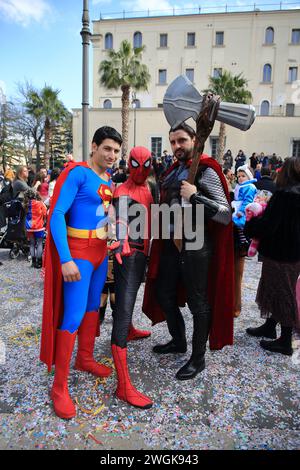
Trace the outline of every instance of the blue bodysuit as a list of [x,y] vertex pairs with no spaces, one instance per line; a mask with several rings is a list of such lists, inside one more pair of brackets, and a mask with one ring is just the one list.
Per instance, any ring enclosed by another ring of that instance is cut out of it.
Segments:
[[[77,165],[68,175],[62,187],[50,221],[50,229],[62,264],[73,260],[78,267],[81,277],[81,281],[71,282],[64,282],[63,288],[64,294],[64,315],[60,330],[68,330],[71,334],[78,329],[85,313],[98,310],[100,303],[100,298],[107,275],[107,256],[106,241],[97,239],[94,231],[103,236],[107,222],[106,207],[109,203],[109,197],[111,182],[100,178],[92,169]],[[94,262],[95,249],[101,263]]]

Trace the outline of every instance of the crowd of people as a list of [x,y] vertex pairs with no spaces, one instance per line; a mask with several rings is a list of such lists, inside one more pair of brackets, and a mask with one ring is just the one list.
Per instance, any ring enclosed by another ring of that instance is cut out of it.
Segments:
[[[32,265],[41,268],[45,238],[45,286],[41,351],[41,359],[50,369],[55,363],[55,375],[51,396],[56,414],[67,419],[76,415],[76,409],[67,387],[71,355],[78,336],[78,350],[75,367],[101,377],[110,375],[112,369],[95,361],[93,357],[95,339],[99,332],[99,317],[103,321],[109,295],[113,314],[112,353],[118,378],[117,397],[135,407],[146,408],[152,407],[152,400],[134,388],[129,375],[127,361],[127,344],[129,340],[148,337],[150,333],[133,328],[132,316],[138,290],[142,281],[146,279],[143,310],[154,324],[165,320],[171,337],[167,343],[154,346],[153,354],[179,354],[187,351],[185,323],[179,307],[187,303],[193,317],[192,355],[176,375],[177,380],[191,380],[205,368],[205,352],[208,339],[211,350],[233,344],[233,322],[242,313],[242,280],[246,257],[257,255],[263,267],[255,300],[266,323],[259,327],[246,329],[248,335],[264,338],[259,342],[263,349],[289,356],[293,354],[292,331],[300,328],[300,159],[295,157],[285,158],[253,153],[249,160],[241,149],[234,160],[230,149],[223,156],[223,168],[213,159],[205,155],[199,156],[198,169],[193,183],[188,182],[190,162],[195,142],[195,131],[188,125],[182,124],[168,133],[172,154],[165,150],[159,158],[143,147],[134,147],[127,157],[118,158],[123,138],[116,130],[106,126],[97,130],[92,141],[92,152],[88,163],[76,163],[70,159],[62,169],[47,171],[44,167],[36,174],[25,166],[6,170],[2,177],[0,197],[0,229],[6,221],[1,209],[9,200],[20,199],[24,212],[24,225],[29,243]],[[171,205],[186,200],[192,207],[192,226],[197,229],[196,208],[201,204],[204,208],[204,244],[199,250],[189,250],[186,238],[177,240],[174,226],[170,223],[170,238],[153,240],[150,252],[150,235],[136,239],[132,236],[129,218],[124,217],[121,207],[125,200],[127,208],[140,203],[145,207],[145,225],[149,223],[150,206],[154,203]],[[107,218],[110,203],[116,211],[114,239],[110,241],[110,261],[108,261]],[[282,328],[277,339],[276,324]]]
[[[275,341],[261,340],[260,344],[264,349],[288,355],[292,355],[292,328],[300,329],[300,315],[297,305],[296,288],[300,297],[300,191],[300,159],[295,157],[286,158],[284,162],[275,153],[270,157],[260,154],[253,153],[249,160],[249,165],[245,163],[247,158],[241,149],[235,159],[235,169],[232,171],[233,159],[229,149],[223,157],[223,170],[231,197],[233,213],[235,256],[235,307],[234,316],[238,317],[241,312],[241,290],[245,259],[246,256],[252,256],[259,252],[258,260],[262,262],[262,272],[256,298],[262,317],[267,321],[260,327],[246,329],[249,335],[268,338]],[[281,336],[276,340],[276,326],[279,322],[281,326]]]
[[[284,161],[282,157],[278,156],[274,153],[271,155],[267,155],[263,152],[259,153],[253,152],[249,158],[248,164],[256,179],[260,179],[260,173],[262,168],[269,168],[274,179],[276,173],[283,165]],[[237,177],[237,171],[239,167],[244,165],[247,161],[247,157],[242,149],[239,150],[235,158],[233,158],[232,152],[229,148],[222,157],[223,163],[223,169],[231,170],[234,165],[234,172]]]
[[[61,171],[60,169],[56,168],[48,172],[46,168],[41,168],[39,172],[35,173],[33,169],[25,166],[18,166],[15,170],[8,168],[1,177],[0,200],[0,230],[5,231],[8,223],[8,217],[12,218],[20,217],[20,224],[13,224],[19,229],[12,234],[10,230],[7,233],[8,242],[17,242],[28,243],[29,247],[29,259],[33,267],[38,268],[42,268],[43,243],[45,235],[47,212],[56,181]],[[11,211],[7,211],[7,207],[6,203],[10,204],[12,200],[16,206],[9,206]],[[11,207],[15,207],[15,212],[14,214]],[[17,211],[20,206],[20,212]]]

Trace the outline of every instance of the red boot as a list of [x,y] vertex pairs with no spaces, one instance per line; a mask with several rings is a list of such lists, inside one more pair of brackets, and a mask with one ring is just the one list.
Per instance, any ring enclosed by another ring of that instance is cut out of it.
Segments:
[[129,332],[128,334],[127,341],[137,340],[149,337],[151,334],[151,332],[146,330],[141,330],[137,329],[131,324],[129,328]]
[[70,419],[76,416],[76,408],[69,395],[68,386],[69,367],[72,354],[77,333],[77,330],[73,333],[66,331],[57,330],[56,339],[55,371],[54,381],[50,395],[53,402],[54,411],[59,418]]
[[75,364],[75,369],[89,372],[98,377],[108,377],[112,373],[112,369],[106,366],[96,362],[93,356],[96,333],[97,333],[99,314],[95,311],[91,312],[86,312],[78,331],[78,350],[76,359]]
[[112,352],[116,370],[118,379],[118,383],[116,392],[116,396],[120,399],[136,407],[146,409],[151,407],[153,403],[148,397],[137,391],[135,387],[131,383],[128,371],[127,364],[127,348],[121,348],[113,343],[112,348]]

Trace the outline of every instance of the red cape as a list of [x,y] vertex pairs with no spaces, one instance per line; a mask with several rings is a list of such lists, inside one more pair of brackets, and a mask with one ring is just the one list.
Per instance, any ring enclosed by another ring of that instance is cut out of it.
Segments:
[[[224,346],[233,344],[233,330],[234,290],[234,261],[233,238],[233,227],[231,221],[227,226],[210,220],[209,223],[209,230],[213,240],[214,248],[213,256],[210,267],[208,283],[208,295],[209,301],[212,311],[212,324],[209,337],[210,350],[218,350],[223,348]],[[165,316],[156,299],[155,293],[156,289],[155,283],[158,273],[160,254],[162,248],[162,244],[161,240],[154,240],[152,244],[149,267],[147,277],[143,305],[143,311],[152,321],[155,324],[165,320]],[[200,166],[213,168],[218,175],[222,183],[227,199],[230,205],[230,198],[225,177],[219,164],[212,158],[205,155],[200,156]],[[178,288],[178,305],[182,307],[186,304],[186,298],[184,290]],[[177,165],[175,163],[166,174],[167,174]]]
[[60,259],[53,239],[51,234],[50,225],[51,216],[59,196],[62,187],[70,171],[79,165],[87,167],[87,162],[70,162],[66,168],[62,172],[57,180],[52,198],[47,224],[47,236],[44,257],[45,272],[44,291],[44,297],[42,323],[40,355],[40,360],[46,364],[50,373],[54,363],[55,353],[56,331],[59,327],[62,320],[63,310],[63,283]]

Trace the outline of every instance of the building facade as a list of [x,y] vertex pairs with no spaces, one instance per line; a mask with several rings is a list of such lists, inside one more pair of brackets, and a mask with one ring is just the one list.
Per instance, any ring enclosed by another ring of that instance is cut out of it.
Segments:
[[[248,157],[254,152],[275,153],[283,157],[300,154],[300,10],[267,11],[261,11],[136,18],[128,19],[109,19],[94,21],[92,41],[93,53],[93,95],[89,126],[90,140],[96,128],[102,125],[109,125],[121,130],[121,91],[108,90],[99,85],[99,64],[107,57],[107,53],[111,48],[118,50],[122,40],[126,39],[136,46],[145,45],[146,49],[143,55],[143,62],[147,65],[151,75],[151,81],[148,92],[137,92],[132,102],[130,114],[129,148],[135,144],[146,146],[159,156],[165,148],[170,150],[168,140],[169,127],[164,116],[162,106],[164,94],[169,84],[180,74],[186,74],[199,91],[207,89],[210,76],[217,76],[225,69],[236,75],[240,73],[248,80],[248,87],[252,94],[257,116],[255,123],[249,131],[243,132],[227,126],[226,147],[231,149],[234,155],[242,148]],[[81,160],[81,128],[82,118],[80,109],[73,109],[74,156],[77,160]],[[217,121],[205,149],[206,153],[215,155],[219,130],[219,125]]]

